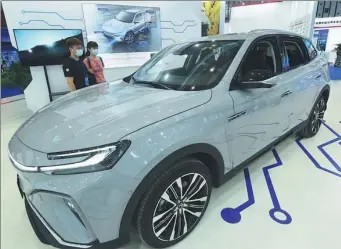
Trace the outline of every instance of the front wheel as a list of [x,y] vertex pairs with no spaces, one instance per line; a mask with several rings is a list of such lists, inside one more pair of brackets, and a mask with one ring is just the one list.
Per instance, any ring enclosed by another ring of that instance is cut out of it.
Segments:
[[145,243],[154,248],[163,248],[175,244],[185,238],[195,227],[199,222],[203,215],[209,202],[212,186],[210,174],[208,168],[201,162],[195,159],[185,159],[173,165],[160,175],[150,189],[145,195],[142,200],[138,211],[137,222],[137,230],[140,237]]
[[134,42],[135,37],[134,32],[130,31],[128,31],[125,36],[124,38],[124,42],[128,44],[130,44]]
[[303,137],[309,138],[315,136],[319,130],[323,120],[324,115],[326,108],[326,101],[324,96],[320,96],[315,105],[308,119],[308,122],[304,128],[300,131],[300,135]]

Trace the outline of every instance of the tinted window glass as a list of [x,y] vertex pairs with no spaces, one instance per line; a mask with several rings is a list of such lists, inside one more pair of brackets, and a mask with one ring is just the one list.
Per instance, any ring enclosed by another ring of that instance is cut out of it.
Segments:
[[303,52],[297,42],[284,40],[284,46],[286,51],[289,67],[290,65],[290,69],[292,69],[305,64],[305,61]]
[[240,70],[237,77],[238,77],[237,82],[250,82],[254,81],[259,82],[274,77],[278,71],[281,71],[280,66],[279,57],[279,53],[276,39],[268,38],[259,41],[252,46],[254,47],[251,48],[243,61],[244,61],[240,68]]
[[123,22],[127,23],[131,23],[133,21],[135,14],[133,13],[127,12],[125,11],[121,11],[116,17],[117,20]]
[[166,48],[160,54],[156,55],[142,66],[134,75],[134,81],[144,83],[156,83],[164,85],[172,89],[177,90],[192,91],[208,89],[213,87],[218,84],[226,72],[240,48],[243,42],[244,41],[234,41],[212,41],[192,42],[176,44]]
[[137,22],[142,22],[143,21],[143,17],[142,13],[138,13],[140,14],[137,14],[134,21]]
[[317,55],[317,52],[315,48],[309,40],[304,39],[304,43],[307,49],[308,53],[309,60],[310,60],[314,59]]

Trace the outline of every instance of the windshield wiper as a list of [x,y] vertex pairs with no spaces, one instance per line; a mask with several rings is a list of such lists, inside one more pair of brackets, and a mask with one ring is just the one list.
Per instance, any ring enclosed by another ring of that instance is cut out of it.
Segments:
[[160,88],[168,90],[173,90],[173,89],[161,83],[148,81],[140,81],[134,78],[134,76],[132,76],[133,84],[137,84],[150,85],[154,87],[155,88]]

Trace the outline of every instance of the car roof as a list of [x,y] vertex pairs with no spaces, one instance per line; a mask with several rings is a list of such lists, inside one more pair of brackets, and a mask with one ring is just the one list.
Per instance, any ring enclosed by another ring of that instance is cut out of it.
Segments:
[[127,9],[123,11],[126,11],[124,12],[135,13],[143,11],[146,11],[142,9]]
[[221,35],[209,36],[204,37],[197,39],[189,39],[192,41],[204,41],[231,40],[242,40],[251,39],[253,40],[259,37],[266,35],[285,35],[302,37],[307,39],[307,38],[295,33],[287,31],[272,29],[258,29],[245,33],[230,33]]

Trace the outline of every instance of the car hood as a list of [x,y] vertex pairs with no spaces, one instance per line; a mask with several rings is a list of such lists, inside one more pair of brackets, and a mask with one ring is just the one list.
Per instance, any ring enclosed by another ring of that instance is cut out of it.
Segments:
[[102,145],[112,143],[137,130],[171,116],[203,104],[209,101],[211,97],[211,90],[201,91],[178,91],[158,89],[139,85],[133,85],[122,82],[117,84],[109,83],[105,83],[80,90],[66,95],[41,109],[20,127],[16,134],[21,142],[32,149],[47,153],[72,150]]
[[119,21],[116,19],[112,19],[103,24],[103,30],[107,32],[112,33],[114,34],[128,31],[131,26],[132,28],[133,24],[131,23],[127,23]]

